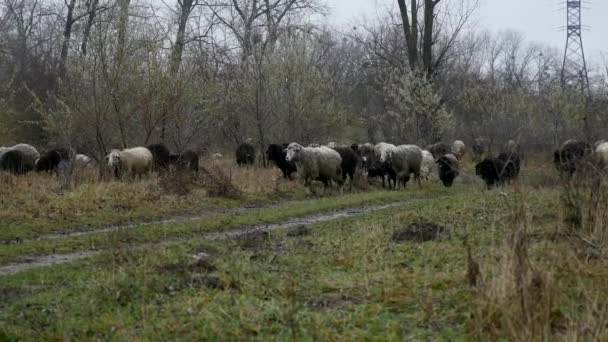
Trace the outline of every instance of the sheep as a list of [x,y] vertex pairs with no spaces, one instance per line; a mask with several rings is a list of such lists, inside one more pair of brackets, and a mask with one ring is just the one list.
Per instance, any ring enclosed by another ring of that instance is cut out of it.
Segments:
[[585,158],[590,155],[592,151],[591,147],[588,143],[570,139],[563,143],[560,148],[554,151],[554,164],[557,170],[562,174],[572,176],[576,170],[580,162]]
[[375,160],[374,146],[370,143],[363,143],[365,144],[357,145],[357,154],[361,162],[361,166],[364,170],[365,169],[374,164]]
[[503,152],[496,158],[487,157],[475,166],[476,171],[476,175],[483,179],[488,189],[496,185],[502,185],[506,182],[517,178],[520,170],[520,160],[519,155]]
[[179,170],[189,170],[195,172],[199,172],[199,157],[197,153],[191,150],[186,150],[181,153],[177,155],[170,155],[169,158],[170,163],[174,165]]
[[502,172],[502,176],[504,181],[509,181],[513,180],[517,178],[520,172],[521,164],[521,158],[518,153],[512,152],[503,152],[498,155],[497,159],[501,160],[504,164],[504,168]]
[[161,143],[157,144],[152,144],[147,146],[147,149],[152,153],[153,159],[153,171],[164,171],[168,170],[169,165],[171,162],[170,158],[171,154],[168,148],[164,144]]
[[341,155],[336,151],[324,146],[312,148],[303,146],[295,142],[288,145],[286,152],[286,162],[295,162],[298,172],[305,182],[305,186],[309,186],[312,180],[320,180],[324,183],[325,187],[329,186],[332,180],[336,181],[338,184],[342,184]]
[[[388,186],[390,190],[396,186],[397,175],[394,170],[390,168],[384,163],[382,163],[377,159],[374,163],[369,166],[367,170],[367,178],[381,177],[382,181],[383,187],[386,187],[385,178],[388,179]],[[393,184],[391,186],[391,179]]]
[[212,156],[213,159],[218,160],[223,158],[223,155],[220,153],[213,153]]
[[380,157],[380,162],[385,163],[396,172],[400,181],[403,182],[404,188],[412,173],[413,173],[420,186],[420,169],[422,161],[422,151],[417,145],[401,145],[396,147],[388,147],[383,150]]
[[489,147],[490,143],[488,139],[481,137],[479,137],[474,139],[472,147],[473,156],[473,160],[476,161],[480,161],[489,151]]
[[235,153],[236,157],[236,161],[239,166],[246,165],[253,165],[255,160],[255,150],[254,146],[248,143],[241,143],[237,148]]
[[422,160],[420,170],[421,177],[425,179],[426,180],[428,180],[430,175],[433,171],[435,166],[435,160],[433,156],[429,151],[423,149],[422,154]]
[[19,151],[22,156],[18,157],[14,153],[9,156],[11,166],[18,161],[20,165],[19,165],[18,169],[20,174],[26,173],[35,169],[37,159],[40,159],[40,154],[33,146],[26,144],[18,144],[10,147],[4,147],[0,148],[0,158],[4,157],[5,154],[11,151]]
[[146,147],[136,147],[135,148],[125,149],[121,151],[116,149],[112,150],[106,158],[108,162],[108,166],[113,170],[116,177],[118,178],[123,175],[129,175],[133,176],[137,175],[141,178],[142,175],[147,173],[151,170],[153,161],[153,155]]
[[268,160],[273,162],[279,168],[283,174],[283,177],[287,179],[292,179],[292,173],[296,172],[297,170],[295,163],[287,162],[285,158],[286,158],[286,149],[289,144],[281,144],[283,145],[275,144],[270,144],[267,149],[266,154]]
[[63,161],[69,162],[73,153],[70,149],[61,147],[59,148],[55,148],[50,150],[45,153],[36,161],[35,166],[35,171],[40,172],[46,171],[47,172],[53,172],[57,173],[58,165]]
[[8,149],[1,152],[0,161],[0,170],[6,171],[14,174],[19,175],[24,174],[26,171],[24,167],[24,160],[25,158],[24,153],[19,150],[14,150]]
[[605,170],[608,166],[608,142],[602,142],[596,145],[594,152],[594,157],[599,166],[602,170]]
[[448,187],[452,186],[455,179],[459,174],[460,169],[458,160],[456,156],[450,153],[440,157],[436,161],[438,169],[438,175],[444,186]]
[[459,140],[457,140],[452,143],[451,149],[451,153],[453,154],[460,160],[463,158],[466,152],[466,147],[463,141]]
[[78,169],[83,169],[91,165],[93,160],[89,157],[83,154],[76,154],[74,157],[74,167]]
[[356,154],[350,147],[338,146],[333,148],[333,150],[337,151],[341,158],[342,178],[345,183],[347,176],[351,178],[350,179],[349,187],[352,191],[352,185],[354,180],[354,176],[358,163],[358,159]]
[[426,148],[433,156],[436,159],[440,158],[440,157],[445,155],[451,153],[451,147],[447,144],[442,142],[438,142],[431,145],[428,145]]

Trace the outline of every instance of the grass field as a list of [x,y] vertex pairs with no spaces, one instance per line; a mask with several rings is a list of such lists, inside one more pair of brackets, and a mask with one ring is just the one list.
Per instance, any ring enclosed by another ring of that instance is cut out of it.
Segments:
[[[58,186],[56,180],[40,177],[4,180],[14,191],[4,190],[0,214],[7,227],[0,232],[0,266],[42,256],[95,250],[95,257],[0,276],[0,340],[176,340],[250,340],[497,340],[606,340],[608,336],[608,266],[602,241],[597,234],[575,234],[566,222],[567,211],[561,199],[564,195],[547,160],[535,158],[525,164],[520,185],[487,191],[474,176],[469,162],[455,187],[447,189],[432,181],[419,188],[411,183],[406,191],[383,191],[376,187],[363,186],[351,192],[310,193],[296,182],[282,181],[274,169],[230,169],[227,164],[217,165],[230,175],[243,196],[232,199],[210,197],[205,188],[196,188],[184,196],[163,194],[159,179],[128,183],[84,183],[62,194],[52,191]],[[395,241],[394,234],[413,224],[440,227],[443,231],[426,241]],[[370,211],[353,211],[353,215],[310,224],[301,218],[389,203],[396,206]],[[290,221],[290,228],[246,233],[238,229]],[[129,228],[96,231],[123,222],[133,223]],[[189,219],[162,223],[153,221],[175,216]],[[226,235],[209,233],[231,231],[242,234]],[[116,209],[117,203],[129,209]]]

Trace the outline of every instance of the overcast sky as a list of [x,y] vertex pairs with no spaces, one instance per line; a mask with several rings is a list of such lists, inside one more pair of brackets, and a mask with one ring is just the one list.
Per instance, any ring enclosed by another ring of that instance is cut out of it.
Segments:
[[[496,31],[512,29],[523,32],[528,40],[542,42],[562,49],[565,43],[566,31],[560,31],[560,27],[565,26],[566,19],[565,6],[565,0],[480,0],[480,6],[475,15],[476,26]],[[601,53],[608,55],[608,0],[587,0],[587,9],[583,10],[583,24],[589,26],[589,30],[583,32],[583,41],[588,59],[598,62],[601,60]],[[396,0],[326,0],[331,10],[328,22],[340,25],[345,25],[351,23],[356,19],[364,17],[374,17],[385,12],[392,5],[396,10],[398,6]],[[443,0],[447,1],[461,1],[459,0]]]

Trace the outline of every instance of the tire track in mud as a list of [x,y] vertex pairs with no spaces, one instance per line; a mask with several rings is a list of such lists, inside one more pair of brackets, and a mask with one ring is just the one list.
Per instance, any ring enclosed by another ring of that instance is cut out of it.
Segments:
[[120,230],[136,228],[157,225],[165,225],[193,221],[208,218],[219,215],[226,214],[238,214],[253,210],[270,209],[290,205],[305,204],[314,200],[295,200],[293,201],[275,202],[267,204],[247,204],[241,207],[235,207],[212,209],[204,210],[193,213],[178,215],[169,217],[162,219],[144,222],[134,223],[119,224],[96,227],[85,227],[75,228],[69,231],[62,231],[41,235],[34,238],[24,238],[17,241],[13,240],[7,241],[1,241],[0,245],[5,244],[14,244],[34,241],[51,240],[83,236],[102,233],[108,233]]
[[[260,224],[247,227],[235,228],[219,232],[208,232],[197,238],[212,240],[235,238],[258,231],[272,231],[291,228],[297,226],[306,226],[338,219],[351,217],[385,209],[392,208],[404,205],[412,201],[400,201],[379,205],[354,207],[313,214],[299,217],[292,217],[276,223]],[[12,263],[0,266],[0,276],[14,274],[36,268],[44,267],[63,264],[99,255],[108,250],[90,250],[80,252],[65,254],[55,254],[36,257],[29,257],[23,262]],[[168,243],[175,243],[181,240],[179,238]]]

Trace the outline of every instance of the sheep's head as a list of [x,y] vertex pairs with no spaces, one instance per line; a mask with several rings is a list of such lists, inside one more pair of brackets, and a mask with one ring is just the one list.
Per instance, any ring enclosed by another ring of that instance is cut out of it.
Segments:
[[285,151],[286,153],[286,158],[285,158],[287,162],[294,162],[298,160],[299,159],[299,155],[303,148],[302,146],[296,143],[290,143]]
[[120,152],[117,150],[112,150],[108,156],[106,158],[108,166],[112,167],[116,167],[120,165],[121,157]]
[[383,150],[380,155],[380,162],[383,163],[389,162],[392,158],[392,156],[393,152],[390,150]]

